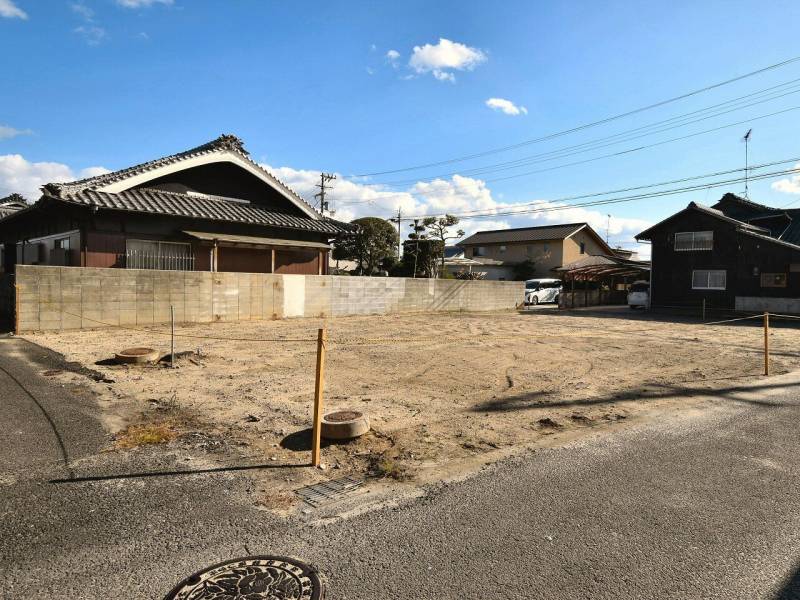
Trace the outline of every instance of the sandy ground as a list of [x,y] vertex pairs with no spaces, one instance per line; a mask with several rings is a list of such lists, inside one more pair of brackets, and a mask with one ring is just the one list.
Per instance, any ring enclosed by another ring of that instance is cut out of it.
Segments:
[[[732,401],[730,389],[759,378],[763,368],[763,330],[753,325],[704,326],[696,322],[659,320],[640,313],[538,310],[521,313],[488,313],[351,317],[325,321],[315,319],[179,326],[176,347],[182,356],[173,370],[163,364],[141,367],[110,364],[115,350],[146,345],[167,353],[169,346],[168,328],[50,333],[24,336],[100,373],[96,381],[71,372],[47,374],[91,387],[110,433],[115,436],[108,448],[115,452],[166,452],[195,467],[259,463],[297,467],[251,471],[256,483],[254,503],[286,511],[299,504],[292,490],[306,484],[347,474],[419,485],[469,472],[482,463],[531,446],[550,444],[602,427],[617,427],[641,418],[668,418],[669,411],[694,409],[701,403]],[[328,327],[325,393],[326,411],[350,409],[368,413],[373,431],[355,441],[323,447],[324,471],[307,468],[314,383],[317,327]],[[800,367],[800,356],[795,350],[796,329],[772,328],[772,373],[784,373]],[[154,423],[155,438],[136,436]]]

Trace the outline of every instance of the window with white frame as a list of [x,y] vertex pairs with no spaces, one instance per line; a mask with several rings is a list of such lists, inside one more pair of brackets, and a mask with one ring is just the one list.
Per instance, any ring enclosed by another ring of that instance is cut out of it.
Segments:
[[697,231],[695,232],[680,232],[675,234],[674,247],[675,251],[692,251],[713,250],[713,231]]
[[726,290],[726,270],[694,270],[692,273],[692,289],[717,290]]

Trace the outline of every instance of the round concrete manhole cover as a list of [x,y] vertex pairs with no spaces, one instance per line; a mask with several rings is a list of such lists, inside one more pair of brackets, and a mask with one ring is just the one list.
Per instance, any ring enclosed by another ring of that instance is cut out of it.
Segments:
[[309,566],[295,559],[277,556],[255,556],[228,561],[214,565],[189,577],[181,582],[166,596],[165,600],[322,600],[323,596],[322,582],[316,572]]

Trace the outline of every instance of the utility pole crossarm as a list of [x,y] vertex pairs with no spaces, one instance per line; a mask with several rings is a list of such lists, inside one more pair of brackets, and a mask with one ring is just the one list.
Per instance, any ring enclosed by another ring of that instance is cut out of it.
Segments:
[[328,182],[336,179],[336,175],[331,173],[324,173],[323,171],[320,175],[320,182],[317,186],[321,191],[313,196],[319,199],[319,208],[320,212],[324,217],[325,212],[329,207],[329,203],[325,200],[326,192],[331,188],[325,185]]

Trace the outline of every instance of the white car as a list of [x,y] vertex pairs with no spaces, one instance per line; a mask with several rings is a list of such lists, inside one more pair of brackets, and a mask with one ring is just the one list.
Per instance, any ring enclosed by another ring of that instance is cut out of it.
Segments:
[[553,302],[558,303],[560,293],[562,289],[562,282],[557,279],[530,279],[525,282],[525,298],[524,302],[525,306],[534,306],[542,303]]
[[627,296],[627,302],[630,308],[633,309],[641,307],[643,308],[647,308],[649,304],[649,295],[650,285],[648,281],[640,280],[632,283]]

